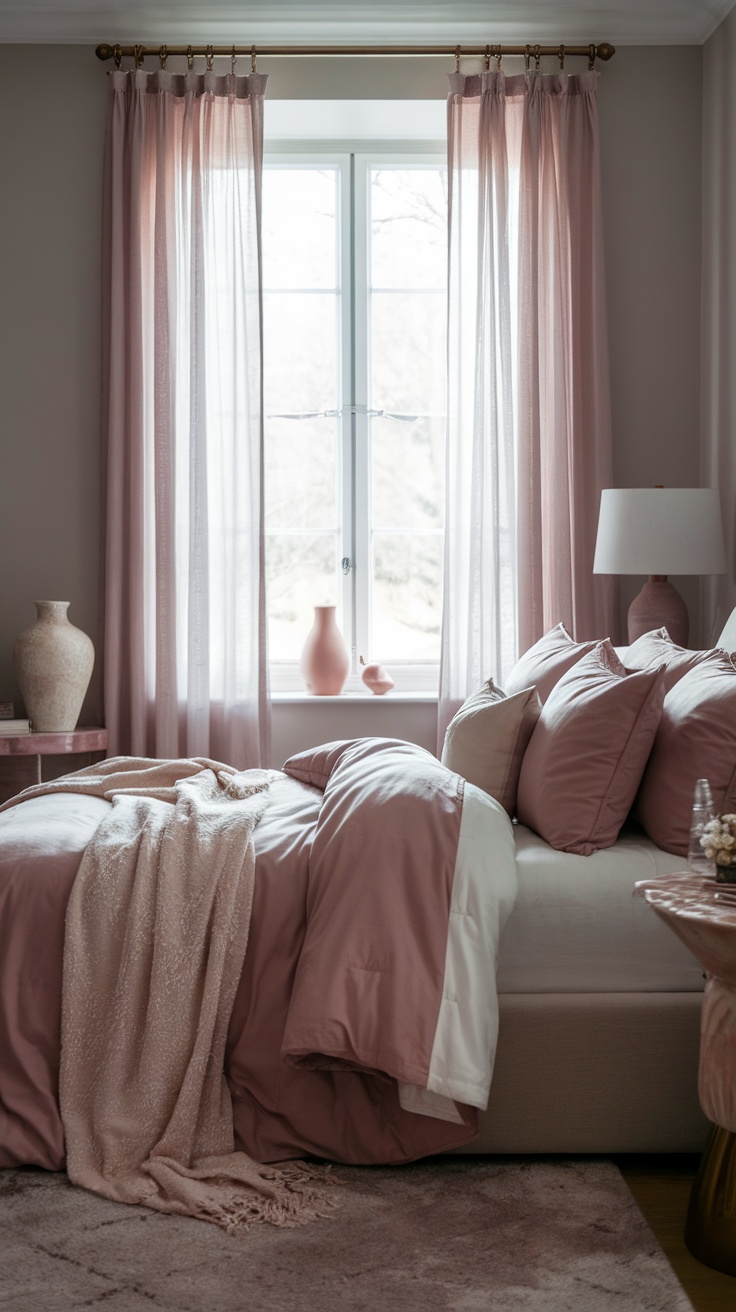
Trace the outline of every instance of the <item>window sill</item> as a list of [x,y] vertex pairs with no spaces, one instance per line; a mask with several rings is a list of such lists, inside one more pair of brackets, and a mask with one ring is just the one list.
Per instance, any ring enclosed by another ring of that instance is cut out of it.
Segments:
[[335,695],[317,695],[302,691],[275,691],[271,693],[271,701],[276,704],[315,704],[320,703],[333,704],[385,704],[389,702],[395,704],[437,704],[438,696],[437,691],[428,691],[414,692],[393,690],[386,694],[376,695],[369,692],[351,691]]

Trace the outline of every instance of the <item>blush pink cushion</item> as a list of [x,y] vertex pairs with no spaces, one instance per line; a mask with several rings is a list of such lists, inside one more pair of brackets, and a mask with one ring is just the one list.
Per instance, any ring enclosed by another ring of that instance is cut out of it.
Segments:
[[665,695],[662,670],[627,673],[607,639],[578,661],[560,680],[546,702],[525,754],[519,779],[517,817],[557,849],[587,855],[614,844],[636,794],[660,718]]
[[518,781],[524,753],[541,711],[541,702],[535,689],[531,687],[508,697],[489,680],[468,698],[450,722],[445,737],[441,760],[444,765],[497,800],[512,818],[515,813]]
[[665,627],[644,634],[631,645],[626,653],[625,662],[627,669],[643,670],[664,665],[665,693],[669,692],[674,685],[690,670],[707,661],[713,656],[727,654],[712,650],[692,650],[679,646],[672,641]]
[[701,777],[709,779],[715,807],[723,813],[736,810],[736,666],[725,652],[714,651],[709,658],[684,675],[667,694],[649,762],[645,771],[636,805],[636,815],[649,837],[664,850],[683,857],[687,855],[691,814],[695,783]]
[[596,642],[575,643],[561,622],[541,638],[519,659],[504,682],[505,691],[508,696],[535,686],[543,704],[553,688],[564,674],[586,654],[595,648]]

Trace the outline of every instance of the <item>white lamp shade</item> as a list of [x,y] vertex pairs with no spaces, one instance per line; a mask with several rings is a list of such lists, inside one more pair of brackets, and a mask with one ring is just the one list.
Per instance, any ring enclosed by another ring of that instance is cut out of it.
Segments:
[[607,489],[602,491],[593,573],[625,575],[680,575],[725,573],[727,568],[720,504],[717,490],[709,488],[641,488],[637,489]]

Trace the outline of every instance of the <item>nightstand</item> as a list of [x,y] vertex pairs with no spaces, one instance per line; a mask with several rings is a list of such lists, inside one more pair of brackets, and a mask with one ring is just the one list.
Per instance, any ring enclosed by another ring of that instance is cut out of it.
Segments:
[[29,786],[46,781],[104,758],[107,749],[108,733],[105,728],[92,727],[61,733],[31,733],[9,736],[0,736],[0,804]]
[[685,1243],[696,1258],[714,1268],[736,1276],[736,886],[695,875],[683,874],[659,877],[634,887],[701,962],[707,974],[702,1010],[698,1090],[703,1111],[713,1124],[692,1190],[685,1230]]

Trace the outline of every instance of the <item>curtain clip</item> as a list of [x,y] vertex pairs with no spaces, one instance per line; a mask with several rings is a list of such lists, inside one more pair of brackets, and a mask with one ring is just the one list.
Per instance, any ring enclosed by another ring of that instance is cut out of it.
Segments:
[[525,73],[528,74],[530,70],[531,52],[531,47],[528,43],[525,47],[524,59],[525,63]]
[[251,51],[251,73],[254,74],[256,73],[256,46],[252,44]]
[[460,64],[461,48],[458,43],[455,50],[455,73],[459,73],[460,69]]
[[188,70],[191,71],[193,67],[194,60],[194,56],[191,44],[187,46],[186,54]]
[[135,68],[138,69],[143,66],[144,54],[144,48],[142,44],[136,44],[134,47],[134,52]]
[[120,43],[115,43],[113,50],[113,56],[116,69],[120,69],[122,62],[122,51]]
[[591,72],[593,69],[594,71],[597,51],[595,44],[591,43],[588,48],[589,52],[589,57],[588,68]]
[[209,43],[206,49],[206,68],[208,72],[213,72],[213,59],[214,61],[213,46]]
[[495,56],[497,73],[501,71],[502,63],[502,49],[500,44],[499,44],[491,48]]
[[158,56],[159,56],[161,71],[165,70],[168,55],[167,46],[163,44],[159,47]]
[[484,58],[483,65],[484,72],[488,72],[490,68],[491,49],[489,45],[486,45]]
[[540,47],[538,43],[534,47],[535,71],[538,73],[540,69]]
[[235,45],[233,45],[231,55],[231,75],[235,76],[235,72],[236,60],[237,58]]
[[558,52],[558,56],[560,69],[560,73],[564,72],[565,58],[565,48],[564,44],[560,44]]

